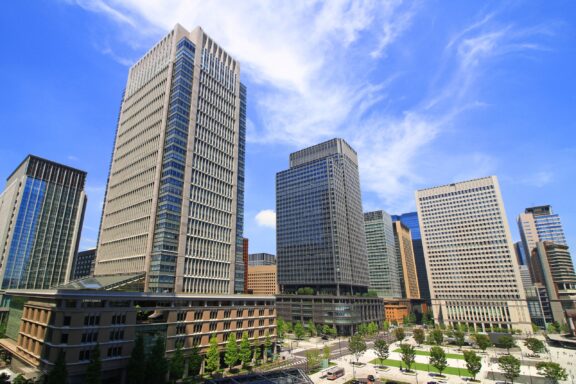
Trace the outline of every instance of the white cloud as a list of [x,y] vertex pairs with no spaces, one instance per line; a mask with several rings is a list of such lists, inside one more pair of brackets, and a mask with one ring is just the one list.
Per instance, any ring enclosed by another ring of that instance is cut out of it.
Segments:
[[272,210],[268,209],[260,211],[256,214],[255,219],[258,225],[261,226],[265,227],[274,228],[276,227],[276,213]]
[[[403,113],[392,113],[387,108],[389,85],[401,76],[391,70],[380,77],[379,83],[370,82],[370,74],[387,57],[387,53],[411,27],[422,3],[393,0],[268,1],[84,0],[79,3],[86,9],[105,14],[125,25],[133,27],[135,35],[145,35],[160,30],[166,32],[178,22],[189,28],[199,25],[225,49],[241,62],[243,76],[247,76],[257,86],[249,89],[249,101],[256,111],[249,121],[247,140],[261,144],[281,143],[300,148],[336,136],[348,139],[360,155],[361,178],[364,190],[375,195],[386,207],[397,211],[413,208],[413,190],[437,176],[421,169],[430,169],[430,163],[421,168],[423,155],[443,132],[451,128],[465,110],[485,105],[475,99],[480,77],[492,59],[512,53],[538,50],[542,48],[528,40],[532,37],[549,33],[545,27],[521,28],[497,23],[498,15],[494,12],[477,18],[447,40],[435,78],[430,79],[429,92],[407,106]],[[475,153],[463,160],[460,153],[452,159],[445,157],[451,176],[460,175],[473,163],[477,170],[492,170],[496,163],[486,154]],[[264,210],[255,217],[259,225],[274,227],[274,211]],[[432,164],[433,168],[441,168],[443,164]]]

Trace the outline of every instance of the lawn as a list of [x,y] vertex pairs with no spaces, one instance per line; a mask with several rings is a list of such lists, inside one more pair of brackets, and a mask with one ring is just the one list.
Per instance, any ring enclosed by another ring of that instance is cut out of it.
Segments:
[[[447,353],[446,356],[447,359],[453,359],[464,360],[464,356],[461,354],[457,354]],[[419,350],[416,350],[416,355],[427,356],[428,356],[431,354],[427,351]],[[397,349],[395,349],[394,352],[401,352],[401,349],[399,348]]]
[[[458,369],[457,367],[447,367],[443,372],[443,374],[447,374],[464,376],[473,377],[466,368],[462,368]],[[416,362],[412,364],[411,369],[415,369],[421,371],[427,371],[437,373],[439,372],[433,366],[426,364]],[[391,367],[398,367],[405,366],[401,361],[388,359],[384,361],[384,365]],[[380,359],[375,359],[369,362],[375,365],[380,365]]]

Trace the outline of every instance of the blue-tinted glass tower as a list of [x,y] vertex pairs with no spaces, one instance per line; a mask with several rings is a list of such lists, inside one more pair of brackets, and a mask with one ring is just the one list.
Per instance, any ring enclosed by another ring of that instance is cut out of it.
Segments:
[[84,188],[86,173],[82,171],[34,156],[29,155],[8,179],[4,190],[0,197],[0,276],[2,289],[47,289],[67,282],[71,273],[73,260],[77,252],[86,199]]

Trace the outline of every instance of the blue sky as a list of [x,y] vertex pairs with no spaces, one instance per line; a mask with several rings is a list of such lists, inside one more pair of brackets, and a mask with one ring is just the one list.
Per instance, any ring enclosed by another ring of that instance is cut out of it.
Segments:
[[561,215],[570,246],[576,246],[576,206],[573,199],[576,182],[576,2],[570,0],[490,1],[283,1],[187,1],[159,0],[59,1],[7,1],[0,13],[0,33],[2,37],[0,111],[0,177],[7,177],[29,152],[88,171],[88,204],[80,248],[95,246],[119,106],[129,67],[177,22],[189,29],[199,25],[242,63],[242,81],[248,86],[248,126],[245,228],[252,252],[275,252],[274,210],[275,200],[275,173],[288,167],[288,153],[336,136],[347,139],[359,153],[364,210],[384,209],[392,214],[414,210],[414,190],[489,175],[498,175],[514,240],[519,238],[514,218],[527,206],[549,204]]

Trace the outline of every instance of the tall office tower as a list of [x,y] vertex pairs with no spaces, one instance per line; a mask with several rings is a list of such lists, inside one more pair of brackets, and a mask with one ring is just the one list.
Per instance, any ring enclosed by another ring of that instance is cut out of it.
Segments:
[[334,139],[290,154],[290,168],[276,174],[277,246],[278,279],[281,291],[285,293],[293,292],[302,287],[313,287],[318,292],[338,295],[347,293],[366,292],[368,287],[368,267],[357,157],[356,153],[343,139]]
[[540,206],[526,208],[524,213],[519,215],[517,221],[522,242],[524,246],[524,255],[529,257],[539,241],[549,241],[563,245],[567,245],[562,225],[558,214],[554,214],[550,205]]
[[392,221],[391,217],[386,212],[381,211],[368,212],[364,213],[364,219],[368,258],[370,290],[375,291],[380,297],[391,298],[402,298],[402,292],[401,282],[402,276],[402,268],[398,261]]
[[243,238],[243,250],[242,248],[243,256],[243,262],[244,278],[245,276],[243,283],[243,293],[247,293],[248,291],[248,285],[247,278],[248,274],[249,258],[249,239],[247,238]]
[[257,253],[253,254],[250,254],[248,259],[248,263],[250,266],[267,265],[276,265],[276,256],[272,254],[264,253]]
[[419,221],[417,212],[411,212],[398,215],[392,215],[393,221],[399,221],[401,222],[410,229],[412,239],[412,243],[416,265],[420,295],[421,299],[428,300],[430,299],[430,294],[428,276],[422,243]]
[[429,276],[430,288],[435,321],[454,325],[463,323],[483,331],[494,327],[519,329],[523,331],[531,331],[531,324],[522,283],[497,178],[494,176],[416,191],[416,201],[421,227],[423,244]]
[[396,253],[398,264],[401,269],[400,275],[401,279],[402,297],[409,299],[420,299],[420,294],[419,290],[417,272],[410,229],[399,221],[393,223]]
[[0,280],[2,289],[47,289],[67,282],[71,272],[73,260],[77,252],[86,201],[84,189],[86,173],[82,171],[34,156],[29,155],[8,178],[5,189],[0,196]]
[[571,317],[575,315],[574,302],[576,299],[576,276],[571,256],[567,246],[548,241],[538,242],[533,250],[530,259],[530,267],[532,274],[535,287],[539,291],[543,309],[546,314],[546,308],[550,308],[551,319],[547,317],[547,321],[554,321],[560,324],[566,323],[565,311],[571,312]]
[[243,290],[242,247],[246,89],[240,82],[240,65],[198,27],[191,32],[177,26],[130,69],[119,118],[99,238],[95,275],[128,274],[144,274],[146,291],[225,294]]

